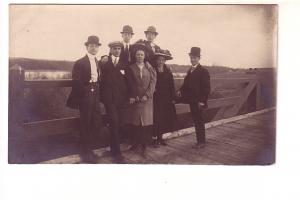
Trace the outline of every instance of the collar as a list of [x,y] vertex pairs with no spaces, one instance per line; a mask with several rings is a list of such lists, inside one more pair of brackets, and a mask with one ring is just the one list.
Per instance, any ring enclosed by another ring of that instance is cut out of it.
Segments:
[[114,63],[115,59],[117,59],[117,63],[119,61],[119,57],[114,57],[116,56],[111,55],[112,62]]
[[192,65],[192,68],[195,68],[201,64],[199,63],[195,64],[197,65]]
[[130,44],[131,46],[130,42],[127,43],[123,41],[124,49],[126,46],[127,44],[129,48]]
[[90,60],[95,60],[96,56],[97,55],[93,55],[88,52],[87,51],[87,55]]

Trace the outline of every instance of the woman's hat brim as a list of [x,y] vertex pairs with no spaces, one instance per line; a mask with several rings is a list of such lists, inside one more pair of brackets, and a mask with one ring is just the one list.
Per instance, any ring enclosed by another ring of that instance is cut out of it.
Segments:
[[152,57],[156,57],[154,58],[161,56],[165,58],[167,60],[171,60],[174,58],[171,56],[166,54],[160,53],[156,53],[152,55],[154,56]]

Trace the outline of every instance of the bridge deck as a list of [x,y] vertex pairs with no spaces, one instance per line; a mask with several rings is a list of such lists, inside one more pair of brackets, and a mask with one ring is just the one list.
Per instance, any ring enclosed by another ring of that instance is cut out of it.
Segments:
[[[126,150],[122,153],[128,163],[139,164],[214,164],[237,165],[260,165],[271,164],[275,162],[275,110],[262,114],[256,115],[210,128],[207,129],[207,142],[204,148],[197,150],[193,149],[192,147],[195,142],[195,134],[190,134],[167,140],[167,146],[162,146],[158,148],[148,148],[146,159],[131,151]],[[82,163],[78,154],[44,162],[45,163]],[[112,163],[110,156],[104,156],[103,150],[96,150],[94,151],[98,156],[98,163],[102,163],[107,164]],[[126,149],[127,147],[122,146]]]

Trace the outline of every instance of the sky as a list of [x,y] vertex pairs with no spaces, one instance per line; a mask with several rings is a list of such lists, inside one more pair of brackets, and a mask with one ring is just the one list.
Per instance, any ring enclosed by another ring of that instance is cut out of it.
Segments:
[[19,57],[58,60],[68,60],[73,61],[82,57],[86,52],[84,43],[89,35],[98,35],[102,44],[99,50],[98,57],[108,53],[108,43],[117,40],[122,40],[120,32],[125,24],[132,25],[134,33],[132,42],[145,38],[144,32],[150,24],[156,27],[158,34],[155,43],[163,49],[168,49],[172,54],[174,59],[167,63],[172,64],[190,64],[188,54],[192,46],[197,46],[201,48],[201,63],[207,65],[219,65],[237,68],[276,67],[277,59],[277,7],[269,5],[153,5],[10,5],[9,30],[9,57]]

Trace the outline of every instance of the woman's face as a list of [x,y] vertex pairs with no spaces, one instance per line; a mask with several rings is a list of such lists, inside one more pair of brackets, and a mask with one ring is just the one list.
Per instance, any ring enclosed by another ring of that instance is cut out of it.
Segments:
[[145,52],[142,50],[138,50],[136,53],[136,61],[140,63],[144,61],[145,56]]
[[157,59],[157,63],[158,67],[163,67],[166,61],[164,57],[162,56],[158,56]]

